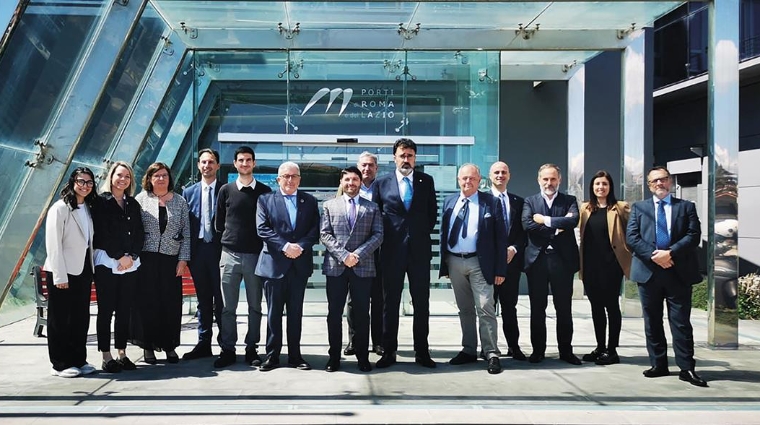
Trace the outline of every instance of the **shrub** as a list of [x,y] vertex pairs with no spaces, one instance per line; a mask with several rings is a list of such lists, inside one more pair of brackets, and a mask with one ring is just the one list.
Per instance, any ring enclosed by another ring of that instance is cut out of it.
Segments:
[[760,319],[760,275],[753,273],[739,278],[738,311],[740,319],[751,319],[755,320]]
[[703,281],[697,284],[692,286],[692,308],[697,308],[703,310],[707,310],[708,306],[707,281],[705,278]]

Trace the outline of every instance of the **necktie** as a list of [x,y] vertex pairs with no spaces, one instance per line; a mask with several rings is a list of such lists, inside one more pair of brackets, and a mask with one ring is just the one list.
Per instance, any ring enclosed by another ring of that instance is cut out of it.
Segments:
[[667,220],[664,205],[665,207],[666,201],[661,199],[658,203],[657,219],[656,226],[656,249],[668,249],[670,245],[670,239],[668,230],[667,225]]
[[402,200],[406,210],[409,210],[411,206],[413,191],[412,185],[409,177],[403,177],[402,181],[404,182],[405,186],[405,190],[402,196]]
[[506,196],[504,192],[499,195],[501,201],[506,227],[506,232],[508,236],[510,229],[510,221],[509,212],[507,208],[506,200]]
[[203,240],[206,242],[211,242],[213,237],[211,224],[212,210],[212,191],[210,186],[206,186],[206,201],[203,210],[204,229]]
[[463,239],[467,237],[467,222],[469,214],[469,199],[463,199],[464,204],[458,213],[455,219],[450,233],[448,239],[448,244],[451,249],[459,242],[460,232]]
[[349,199],[348,222],[349,222],[350,229],[353,229],[355,224],[356,218],[356,203],[354,198],[350,198],[352,199]]
[[292,229],[295,229],[296,222],[297,208],[296,204],[297,198],[296,200],[296,195],[286,195],[285,197],[287,201],[286,204],[289,216]]

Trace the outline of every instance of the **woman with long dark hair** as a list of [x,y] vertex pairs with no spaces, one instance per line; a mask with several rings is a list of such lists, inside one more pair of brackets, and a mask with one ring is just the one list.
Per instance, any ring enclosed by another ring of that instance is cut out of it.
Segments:
[[[98,301],[97,328],[98,349],[102,355],[102,368],[105,372],[116,373],[126,370],[134,370],[136,367],[126,354],[126,347],[129,334],[130,318],[134,300],[134,293],[137,282],[137,270],[140,264],[139,257],[143,247],[144,235],[140,205],[134,198],[134,174],[130,165],[123,161],[116,161],[111,167],[101,188],[101,194],[94,212],[95,236],[95,279]],[[114,359],[110,351],[111,325],[114,314],[114,345],[118,354],[118,359]]]
[[190,259],[190,230],[188,206],[184,198],[173,192],[174,184],[170,170],[166,164],[158,162],[149,166],[142,181],[143,192],[139,193],[136,198],[142,207],[142,216],[145,238],[141,256],[142,265],[138,287],[138,313],[133,321],[132,342],[144,348],[144,361],[150,365],[157,362],[154,351],[165,351],[168,363],[177,363],[179,359],[175,350],[180,344],[180,338],[182,307],[182,275],[187,272],[187,263]]
[[89,168],[79,167],[73,171],[61,192],[61,199],[55,202],[48,211],[47,215],[45,239],[47,256],[43,269],[52,273],[52,280],[48,280],[48,347],[49,357],[52,364],[51,375],[70,378],[95,372],[95,367],[86,361],[86,345],[90,319],[90,299],[93,271],[93,237],[94,229],[90,213],[90,209],[96,197],[94,174]]
[[[581,263],[580,276],[583,281],[586,294],[590,302],[597,346],[592,352],[583,356],[583,360],[601,365],[620,363],[617,351],[622,322],[619,299],[623,275],[629,276],[631,263],[631,254],[625,242],[625,235],[630,209],[628,203],[615,199],[613,179],[607,171],[601,170],[592,177],[589,187],[589,201],[582,204],[580,211],[580,253]],[[609,338],[607,342],[606,329],[609,318]]]

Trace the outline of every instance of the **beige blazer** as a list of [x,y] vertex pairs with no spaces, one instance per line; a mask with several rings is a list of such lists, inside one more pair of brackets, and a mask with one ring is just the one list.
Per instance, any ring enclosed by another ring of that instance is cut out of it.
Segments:
[[[78,212],[74,211],[62,200],[58,200],[50,208],[47,214],[45,242],[47,254],[43,269],[53,273],[54,284],[67,283],[69,274],[76,276],[82,273],[88,247],[90,255],[90,263],[94,270],[92,255],[94,251],[92,243],[93,229],[92,219],[90,217],[85,223],[81,222]],[[85,239],[84,229],[88,229],[89,241]]]
[[[617,204],[607,210],[607,220],[610,242],[617,260],[626,277],[630,277],[630,272],[632,255],[627,246],[626,241],[626,230],[630,212],[630,208],[629,204],[623,201],[618,201]],[[585,202],[581,204],[580,213],[580,236],[581,246],[580,253],[581,265],[579,277],[583,278],[583,245],[585,226],[591,214],[591,207],[589,202]]]

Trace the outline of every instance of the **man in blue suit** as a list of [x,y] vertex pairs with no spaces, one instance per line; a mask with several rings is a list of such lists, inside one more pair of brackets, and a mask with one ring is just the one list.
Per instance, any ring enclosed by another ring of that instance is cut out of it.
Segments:
[[549,285],[551,287],[552,298],[556,313],[556,329],[560,360],[575,365],[580,365],[582,361],[572,351],[573,324],[572,319],[572,296],[574,275],[580,268],[579,253],[573,230],[579,222],[579,211],[575,197],[559,192],[561,181],[560,168],[554,164],[544,164],[539,168],[538,175],[539,193],[526,198],[522,214],[522,223],[528,238],[525,253],[525,270],[528,280],[531,315],[530,319],[531,339],[533,351],[529,358],[530,363],[540,363],[545,356],[547,334],[546,327],[546,312]]
[[[222,248],[220,238],[214,227],[214,213],[216,209],[216,197],[218,193],[217,172],[219,168],[219,155],[217,151],[208,148],[200,150],[197,166],[202,180],[184,189],[182,195],[189,207],[191,234],[191,253],[190,270],[195,286],[198,302],[198,343],[193,349],[183,355],[183,359],[188,360],[212,356],[211,341],[213,334],[212,323],[215,317],[217,326],[221,328],[221,317],[223,305],[220,282],[219,264]],[[219,341],[221,333],[216,337]]]
[[260,367],[259,371],[269,371],[279,366],[279,358],[282,346],[282,318],[284,309],[287,308],[287,331],[288,361],[289,365],[301,370],[310,370],[311,366],[302,357],[300,347],[304,295],[308,279],[313,273],[312,247],[318,241],[320,220],[316,198],[308,193],[298,190],[301,178],[299,166],[292,162],[286,162],[279,166],[277,181],[280,189],[259,198],[256,216],[257,233],[265,243],[254,272],[264,280],[264,290],[268,306],[267,321],[267,357]]
[[463,350],[448,362],[453,365],[477,362],[477,336],[476,315],[479,323],[481,348],[488,362],[487,370],[489,374],[498,374],[502,371],[497,349],[498,327],[495,310],[494,287],[503,284],[507,269],[507,245],[506,224],[500,200],[489,193],[477,191],[481,178],[479,168],[473,164],[464,164],[458,172],[458,182],[462,193],[449,196],[444,202],[440,244],[441,260],[440,277],[450,277],[459,313]]
[[384,300],[383,325],[383,342],[384,354],[376,364],[377,368],[385,368],[395,364],[398,345],[399,311],[405,275],[409,278],[409,289],[414,310],[413,331],[415,362],[425,367],[432,368],[437,366],[430,356],[428,342],[429,322],[430,268],[432,256],[432,242],[431,237],[437,218],[437,203],[433,177],[415,169],[417,146],[411,139],[401,138],[396,141],[393,148],[396,170],[375,180],[378,205],[383,215],[384,239],[381,249]]
[[633,203],[626,233],[627,243],[633,253],[630,278],[637,283],[644,316],[646,341],[651,367],[643,372],[645,377],[652,378],[669,375],[667,356],[667,342],[663,326],[663,300],[667,303],[669,320],[672,333],[676,362],[680,370],[679,379],[704,388],[708,383],[695,373],[693,331],[690,320],[692,285],[703,281],[699,271],[696,249],[699,245],[701,234],[700,223],[694,203],[673,197],[670,193],[672,182],[669,171],[665,167],[656,166],[647,173],[648,186],[654,197]]

